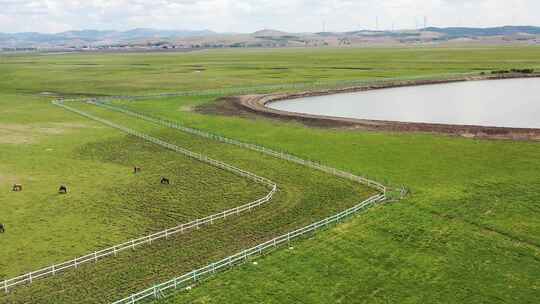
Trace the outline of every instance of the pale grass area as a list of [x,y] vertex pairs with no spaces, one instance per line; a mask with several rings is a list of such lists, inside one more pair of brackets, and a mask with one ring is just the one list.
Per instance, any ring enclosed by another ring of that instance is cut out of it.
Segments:
[[8,174],[1,171],[0,172],[0,186],[11,185],[15,183],[20,180],[20,177]]
[[178,111],[183,112],[193,112],[195,108],[195,106],[193,105],[185,105],[180,107],[179,106]]
[[37,124],[5,124],[0,123],[0,144],[33,144],[39,142],[39,140],[47,136],[64,134],[70,132],[71,130],[85,128],[102,128],[95,126],[91,126],[81,123],[59,123]]

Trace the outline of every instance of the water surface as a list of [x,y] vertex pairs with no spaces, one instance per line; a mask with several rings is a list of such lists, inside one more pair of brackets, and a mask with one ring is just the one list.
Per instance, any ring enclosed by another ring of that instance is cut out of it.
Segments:
[[384,89],[371,91],[302,98],[275,102],[268,105],[270,108],[300,113],[363,119],[450,124],[524,128],[540,128],[540,78],[474,81]]

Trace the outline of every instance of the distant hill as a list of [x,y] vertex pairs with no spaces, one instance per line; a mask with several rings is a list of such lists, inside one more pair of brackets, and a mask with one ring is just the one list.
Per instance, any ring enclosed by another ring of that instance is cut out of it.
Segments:
[[260,30],[253,33],[252,35],[257,36],[279,36],[288,35],[289,33],[281,31],[270,29],[262,29],[264,30]]
[[115,43],[124,43],[137,40],[161,38],[165,39],[170,38],[181,38],[203,36],[209,36],[217,33],[207,30],[196,31],[190,30],[159,30],[153,29],[140,28],[126,31],[107,31],[91,30],[69,31],[52,34],[37,33],[33,32],[13,33],[0,33],[0,46],[22,47],[39,46],[47,46],[51,47],[58,46],[72,46],[88,44],[97,45]]
[[474,37],[497,36],[506,36],[510,35],[521,34],[540,35],[540,27],[530,26],[502,26],[504,27],[480,28],[456,27],[443,28],[430,27],[423,29],[423,31],[440,33],[450,37]]
[[370,45],[381,45],[443,43],[512,44],[513,43],[540,44],[540,27],[530,26],[504,26],[487,28],[451,27],[447,28],[429,27],[418,30],[404,30],[388,31],[362,30],[343,32],[290,33],[273,29],[265,29],[250,33],[218,33],[208,30],[162,30],[147,28],[138,28],[126,31],[109,31],[91,30],[69,31],[54,34],[34,33],[0,33],[0,50],[34,50],[38,49],[67,51],[74,50],[141,50],[150,49],[161,50],[168,49],[233,48],[257,47],[261,48],[284,47],[314,47],[329,46],[340,47]]

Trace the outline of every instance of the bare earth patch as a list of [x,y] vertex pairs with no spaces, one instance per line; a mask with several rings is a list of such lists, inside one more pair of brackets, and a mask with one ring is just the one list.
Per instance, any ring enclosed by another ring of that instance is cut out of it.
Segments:
[[359,119],[336,117],[296,113],[272,109],[265,105],[276,101],[306,97],[327,95],[341,93],[373,90],[396,87],[436,84],[463,81],[532,77],[540,77],[540,74],[523,75],[519,74],[508,74],[506,75],[486,75],[459,77],[453,79],[435,80],[418,80],[392,81],[370,85],[327,90],[311,91],[296,93],[287,93],[235,96],[220,99],[215,103],[198,107],[197,111],[206,114],[214,114],[235,116],[252,117],[262,116],[285,121],[297,121],[309,126],[328,128],[338,128],[356,130],[403,132],[417,132],[447,134],[470,138],[506,139],[517,140],[540,140],[540,129],[512,128],[440,124],[403,122]]

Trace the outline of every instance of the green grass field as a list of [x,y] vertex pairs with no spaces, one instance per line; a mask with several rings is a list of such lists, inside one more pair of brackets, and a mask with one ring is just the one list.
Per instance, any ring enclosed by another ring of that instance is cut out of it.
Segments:
[[[216,51],[176,54],[0,56],[0,140],[0,222],[18,221],[24,224],[0,236],[0,248],[9,248],[0,261],[0,279],[42,264],[46,264],[182,220],[247,201],[264,193],[263,187],[246,191],[247,181],[126,136],[111,129],[51,106],[41,92],[53,92],[63,95],[91,95],[142,94],[282,83],[425,76],[518,67],[540,68],[540,48],[531,47],[486,48],[324,49]],[[265,257],[256,265],[249,264],[210,279],[191,291],[172,295],[164,303],[470,303],[536,303],[540,296],[540,143],[478,140],[428,134],[409,134],[320,129],[270,120],[204,115],[191,111],[196,106],[213,102],[218,96],[164,98],[117,103],[125,107],[179,121],[185,125],[280,150],[396,185],[405,184],[413,191],[406,200],[373,209],[343,225]],[[240,250],[353,205],[370,193],[348,182],[235,147],[197,138],[87,105],[77,105],[97,115],[146,132],[176,144],[244,168],[275,181],[282,187],[274,202],[250,214],[162,242],[20,288],[8,296],[0,295],[0,303],[93,303],[114,300]],[[147,184],[166,170],[183,180],[180,191],[145,192]],[[134,181],[130,169],[142,159],[152,171]],[[59,197],[56,193],[58,183],[77,183],[69,197]],[[16,195],[8,191],[14,180],[21,181],[30,188]],[[228,195],[202,190],[221,185]],[[157,207],[147,199],[162,196]]]
[[[0,199],[2,204],[1,222],[7,225],[8,233],[2,235],[3,257],[0,262],[0,278],[7,278],[69,259],[137,237],[155,232],[249,202],[266,194],[266,189],[245,179],[187,158],[133,138],[84,118],[69,113],[45,101],[24,96],[3,95],[0,104],[3,109],[9,109],[11,114],[0,117],[2,143],[0,147]],[[70,191],[68,196],[57,195],[58,186],[66,183]],[[167,188],[158,184],[162,175],[169,177],[174,182]],[[21,183],[25,189],[21,193],[10,192],[13,183]],[[133,166],[139,166],[144,169],[141,174],[133,175]]]
[[[125,296],[158,280],[162,280],[181,272],[186,272],[196,266],[200,266],[231,253],[257,244],[274,236],[323,218],[355,204],[374,193],[352,183],[318,172],[238,148],[183,134],[173,130],[163,129],[144,122],[132,119],[127,116],[88,105],[79,104],[74,106],[95,115],[154,136],[224,161],[267,177],[278,183],[280,191],[274,200],[262,208],[208,228],[201,229],[195,232],[177,236],[168,240],[122,254],[113,259],[106,259],[94,265],[90,264],[57,277],[35,282],[30,288],[15,289],[6,299],[15,303],[33,301],[52,303],[66,302],[93,303],[98,299],[110,301],[114,300],[120,295]],[[192,181],[206,183],[202,177]],[[215,198],[209,201],[216,203],[221,198]],[[225,195],[224,191],[218,194]],[[99,148],[101,144],[93,148]],[[192,191],[200,191],[196,188]]]
[[[224,117],[209,117],[189,112],[170,112],[170,108],[189,109],[191,105],[202,104],[201,98],[178,98],[121,103],[126,107],[183,122],[198,128],[217,132],[222,135],[258,143],[273,142],[272,148],[290,151],[298,155],[320,160],[333,166],[408,185],[413,192],[409,198],[397,204],[378,209],[341,228],[317,238],[321,243],[308,241],[292,253],[285,252],[267,257],[257,267],[250,265],[232,272],[188,293],[184,293],[166,303],[235,303],[256,302],[273,303],[294,302],[306,295],[305,303],[352,302],[368,303],[435,302],[507,302],[534,303],[540,295],[537,282],[540,278],[540,208],[539,143],[479,140],[420,134],[394,134],[314,129],[295,124],[287,124],[261,120],[246,120]],[[303,284],[314,279],[316,284]],[[249,279],[251,275],[262,279]]]
[[24,93],[56,92],[66,95],[144,94],[230,87],[247,87],[252,85],[345,80],[369,80],[402,77],[495,70],[509,68],[540,68],[539,62],[538,47],[485,47],[481,48],[409,48],[311,49],[267,50],[234,50],[208,51],[174,54],[87,54],[24,56],[0,56],[0,84],[3,92]]

